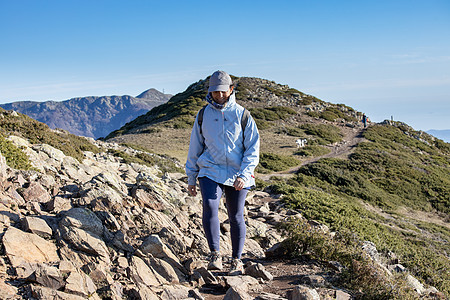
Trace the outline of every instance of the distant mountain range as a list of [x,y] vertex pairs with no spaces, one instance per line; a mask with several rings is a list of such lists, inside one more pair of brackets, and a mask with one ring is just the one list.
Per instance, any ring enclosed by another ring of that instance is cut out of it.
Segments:
[[46,124],[51,128],[60,128],[77,135],[95,138],[99,138],[105,136],[153,108],[167,102],[172,95],[162,93],[155,89],[149,89],[135,97],[126,95],[122,96],[103,96],[99,97],[95,96],[76,98],[59,102],[55,101],[38,102],[32,101],[24,101],[2,104],[0,106],[6,110],[14,110]]
[[450,129],[442,130],[436,130],[432,129],[425,132],[432,135],[438,138],[443,140],[448,143],[450,143]]

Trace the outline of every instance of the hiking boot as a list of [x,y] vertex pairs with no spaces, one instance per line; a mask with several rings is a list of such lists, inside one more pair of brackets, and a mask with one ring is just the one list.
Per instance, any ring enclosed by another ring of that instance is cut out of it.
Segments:
[[223,266],[222,265],[222,257],[221,257],[219,252],[217,251],[212,251],[209,257],[209,261],[207,269],[210,270],[221,270]]
[[244,274],[244,267],[243,262],[239,259],[236,258],[232,260],[230,271],[229,271],[228,275],[233,276],[235,276]]

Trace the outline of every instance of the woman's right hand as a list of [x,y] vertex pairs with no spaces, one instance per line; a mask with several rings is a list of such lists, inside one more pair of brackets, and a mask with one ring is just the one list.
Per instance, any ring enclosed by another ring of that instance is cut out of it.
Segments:
[[197,194],[196,185],[188,185],[188,191],[191,196],[196,196]]

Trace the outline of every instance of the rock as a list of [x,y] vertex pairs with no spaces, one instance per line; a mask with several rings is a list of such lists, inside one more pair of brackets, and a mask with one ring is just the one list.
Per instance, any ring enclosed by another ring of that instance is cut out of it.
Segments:
[[147,260],[149,261],[151,267],[159,274],[166,279],[169,283],[173,284],[177,284],[180,282],[177,274],[172,266],[168,263],[161,259],[151,257]]
[[108,273],[107,270],[107,266],[101,263],[88,263],[82,267],[82,270],[90,277],[97,287],[104,287],[114,282],[111,277]]
[[7,174],[7,170],[8,166],[7,166],[5,157],[1,155],[1,151],[0,153],[0,179],[6,178]]
[[176,285],[172,286],[165,286],[163,287],[163,291],[160,296],[160,299],[164,300],[168,300],[185,299],[189,298],[190,293],[190,289],[187,287],[179,285]]
[[277,243],[271,247],[265,252],[265,256],[269,258],[274,257],[280,257],[285,255],[286,253],[286,249],[281,241],[280,243]]
[[59,261],[56,245],[32,233],[27,233],[10,226],[3,236],[3,244],[5,248],[5,252],[14,268],[22,263],[27,262],[35,262],[39,263],[46,262],[54,262]]
[[320,300],[320,296],[319,295],[315,289],[311,289],[305,286],[299,285],[301,286],[298,286],[294,287],[293,291],[288,295],[288,299],[291,300]]
[[276,294],[266,293],[267,292],[263,292],[259,294],[257,299],[260,300],[287,300],[287,299],[281,296]]
[[50,266],[43,264],[37,264],[35,270],[26,280],[33,282],[38,283],[43,286],[57,290],[64,286],[64,279],[60,272],[56,267]]
[[391,271],[393,271],[397,273],[403,273],[407,271],[407,270],[403,265],[399,264],[394,264],[396,265],[392,265],[388,266],[388,269]]
[[139,249],[144,255],[149,254],[157,258],[159,258],[163,259],[168,258],[176,262],[181,265],[178,259],[170,249],[166,246],[158,235],[149,235],[144,241],[139,248]]
[[35,299],[48,299],[69,300],[82,300],[86,298],[82,297],[72,294],[70,294],[45,287],[31,285],[29,288],[32,295]]
[[122,182],[122,181],[118,175],[112,172],[106,171],[105,171],[92,178],[93,183],[94,182],[96,181],[101,183],[102,184],[107,185],[120,192],[125,194],[129,193],[127,188]]
[[59,271],[63,274],[68,274],[76,270],[76,269],[70,261],[65,260],[61,260],[59,263],[59,268],[58,266]]
[[84,297],[90,297],[96,292],[97,288],[93,281],[89,276],[82,272],[74,271],[76,272],[71,272],[69,276],[66,280],[65,291],[74,294]]
[[18,290],[17,288],[7,283],[2,279],[0,279],[0,299],[16,299]]
[[61,212],[71,210],[72,206],[70,199],[63,196],[58,195],[54,197],[47,203],[47,210],[57,214]]
[[267,281],[269,281],[273,280],[273,275],[272,275],[267,271],[266,270],[262,264],[258,263],[257,264],[253,263],[251,264],[245,268],[245,274],[256,278],[261,278]]
[[227,291],[225,297],[222,299],[227,300],[250,300],[255,299],[249,295],[244,289],[237,287],[230,287]]
[[265,253],[263,249],[257,241],[253,239],[246,239],[244,246],[244,253],[245,251],[248,255],[253,256],[257,258],[263,258],[265,257]]
[[117,263],[120,268],[127,268],[129,266],[128,261],[129,260],[125,257],[120,257],[117,259]]
[[251,291],[254,292],[258,292],[261,288],[260,284],[259,284],[258,280],[250,276],[242,275],[238,276],[223,276],[222,278],[224,282],[226,287],[233,287],[240,288],[247,292]]
[[423,294],[425,290],[425,289],[422,283],[414,277],[412,275],[408,274],[406,277],[406,281],[408,285],[412,288],[419,294]]
[[31,217],[27,216],[21,220],[22,225],[24,230],[38,235],[44,238],[50,239],[51,238],[53,233],[51,228],[48,225],[46,221],[41,218],[37,217]]
[[364,241],[363,245],[362,246],[362,250],[368,254],[374,261],[379,262],[380,256],[376,248],[375,244],[369,241]]
[[178,254],[182,254],[186,253],[187,249],[186,243],[183,239],[183,235],[178,235],[174,233],[169,229],[165,227],[158,233],[158,235],[170,249],[172,252]]
[[[139,283],[138,285],[137,283],[137,287],[131,287],[126,291],[127,297],[128,295],[127,299],[149,300],[158,300],[160,299],[150,288],[143,284]],[[120,298],[121,299],[125,297]]]
[[192,274],[194,270],[199,268],[201,267],[203,263],[201,260],[193,258],[189,258],[189,259],[185,261],[183,265],[184,265],[185,269],[187,270],[189,274]]
[[215,276],[208,270],[204,267],[201,267],[201,268],[194,270],[199,273],[200,273],[203,279],[206,284],[218,284],[218,282]]
[[88,253],[101,256],[105,261],[109,263],[109,251],[101,237],[103,233],[103,225],[96,215],[90,210],[83,208],[73,208],[66,212],[64,216],[59,223],[59,227],[63,238],[75,248]]
[[347,293],[340,290],[336,290],[335,295],[335,299],[338,300],[348,300],[352,299],[351,295]]
[[47,191],[42,185],[37,182],[31,182],[29,186],[23,190],[21,194],[25,201],[30,202],[34,202],[47,203],[51,198],[50,194]]
[[132,258],[130,269],[130,276],[136,284],[143,284],[147,286],[158,286],[162,283],[168,283],[164,278],[164,282],[161,282],[159,278],[156,275],[154,270],[150,267],[140,258],[134,255]]

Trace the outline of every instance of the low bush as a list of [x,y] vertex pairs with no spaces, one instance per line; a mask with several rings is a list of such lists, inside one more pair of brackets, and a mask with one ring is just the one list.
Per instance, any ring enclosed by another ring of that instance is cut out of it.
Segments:
[[26,154],[12,143],[0,135],[0,153],[6,160],[7,165],[12,168],[16,169],[25,170],[29,170],[33,169],[33,168]]
[[261,153],[260,158],[260,162],[256,170],[257,172],[262,173],[267,173],[271,171],[277,172],[286,170],[299,164],[300,162],[296,159],[291,156],[275,154],[273,153]]
[[319,124],[307,123],[300,126],[300,128],[304,130],[307,134],[319,137],[328,143],[333,143],[338,142],[342,140],[343,135],[340,129],[336,126],[331,125],[327,124]]
[[309,145],[307,146],[302,148],[294,153],[294,155],[297,155],[307,157],[314,157],[321,156],[327,154],[331,152],[331,150],[322,146],[316,145]]

